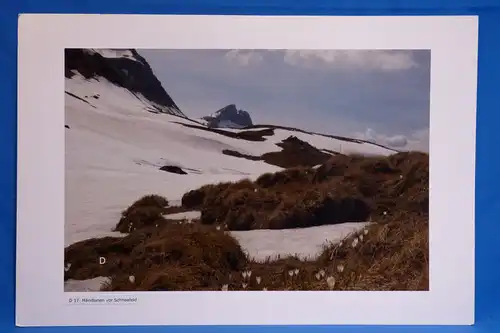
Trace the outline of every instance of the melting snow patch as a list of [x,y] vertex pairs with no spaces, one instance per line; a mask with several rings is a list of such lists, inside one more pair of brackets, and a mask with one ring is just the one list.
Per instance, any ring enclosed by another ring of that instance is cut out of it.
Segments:
[[64,292],[80,292],[85,291],[89,292],[96,291],[100,291],[100,289],[104,283],[109,283],[109,278],[105,277],[96,277],[96,278],[85,280],[67,280],[64,284]]
[[165,215],[163,216],[167,219],[175,220],[192,219],[199,219],[201,216],[201,212],[199,211],[187,211],[189,212],[185,212],[170,214]]
[[247,252],[251,258],[257,261],[264,261],[269,257],[272,259],[292,255],[296,255],[302,259],[315,259],[321,252],[325,243],[337,243],[352,233],[363,229],[369,222],[356,222],[305,228],[291,229],[271,230],[232,231],[231,235],[238,240],[243,250]]

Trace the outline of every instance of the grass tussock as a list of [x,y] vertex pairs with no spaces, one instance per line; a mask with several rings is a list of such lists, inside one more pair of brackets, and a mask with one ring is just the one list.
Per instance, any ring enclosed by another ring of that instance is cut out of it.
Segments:
[[148,226],[155,226],[159,224],[164,224],[167,220],[163,217],[169,204],[167,199],[158,195],[147,195],[134,202],[132,205],[122,212],[122,216],[114,231],[117,231],[127,233]]
[[[244,180],[239,182],[208,185],[186,193],[178,210],[198,209],[202,212],[200,221],[192,223],[162,220],[159,224],[157,212],[171,209],[166,201],[158,197],[142,198],[126,210],[116,229],[126,226],[129,220],[136,221],[132,230],[123,238],[92,239],[71,245],[65,251],[65,279],[85,279],[106,275],[112,279],[103,290],[123,291],[182,290],[429,290],[428,189],[428,155],[419,153],[398,153],[387,157],[333,156],[318,168],[299,167],[261,176],[256,181]],[[291,256],[283,258],[271,258],[264,262],[257,262],[248,257],[228,230],[245,230],[263,228],[277,229],[303,227],[352,221],[365,221],[369,218],[373,222],[363,230],[350,235],[338,244],[327,244],[317,258],[304,260]],[[99,257],[106,257],[106,265],[99,265]]]
[[[85,279],[101,276],[107,276],[112,278],[112,283],[105,287],[109,290],[127,290],[131,288],[130,275],[134,276],[134,287],[138,290],[157,290],[161,287],[167,290],[179,289],[179,283],[188,290],[208,288],[218,286],[216,277],[222,277],[233,271],[238,271],[247,265],[247,258],[237,241],[225,232],[217,230],[196,224],[177,224],[171,223],[158,228],[146,227],[135,231],[122,238],[110,237],[88,240],[73,244],[65,249],[65,262],[71,264],[69,269],[65,273],[65,279]],[[106,258],[106,264],[99,263],[100,257]],[[183,276],[175,276],[174,271]]]

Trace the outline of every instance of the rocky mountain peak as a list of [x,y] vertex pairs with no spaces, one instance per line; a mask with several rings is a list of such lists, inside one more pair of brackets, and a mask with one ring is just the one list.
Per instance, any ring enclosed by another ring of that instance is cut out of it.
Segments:
[[249,113],[246,111],[237,108],[235,104],[230,104],[217,111],[213,114],[202,118],[207,121],[207,126],[211,127],[241,128],[254,125]]

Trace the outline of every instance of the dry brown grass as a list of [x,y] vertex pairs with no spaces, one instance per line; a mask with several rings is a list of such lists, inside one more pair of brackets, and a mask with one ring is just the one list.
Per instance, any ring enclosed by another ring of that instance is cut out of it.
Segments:
[[[247,263],[247,259],[237,241],[223,231],[219,231],[197,224],[182,224],[170,223],[160,227],[150,227],[134,231],[123,238],[108,237],[83,241],[69,246],[65,251],[65,263],[71,263],[70,269],[65,274],[65,279],[85,279],[100,276],[107,276],[112,277],[112,283],[107,286],[107,290],[126,290],[132,286],[127,277],[134,274],[135,280],[133,287],[139,290],[149,290],[160,286],[172,291],[174,281],[181,279],[186,284],[179,285],[174,289],[185,288],[192,289],[209,288],[216,285],[215,277],[227,275],[231,272],[241,270]],[[174,277],[171,270],[184,272],[184,277]],[[106,264],[100,265],[98,257],[106,257]]]
[[[186,193],[182,201],[184,207],[175,210],[198,208],[202,211],[201,223],[188,224],[165,220],[157,226],[147,218],[142,217],[130,234],[123,238],[92,239],[71,245],[65,252],[65,263],[72,263],[64,279],[84,279],[99,276],[111,276],[111,283],[104,289],[117,291],[136,290],[220,290],[226,285],[229,290],[336,290],[429,290],[428,266],[429,258],[428,248],[428,155],[418,153],[399,153],[385,158],[366,158],[358,156],[335,156],[318,169],[304,168],[293,168],[274,174],[263,175],[255,182],[244,180],[240,182],[211,185]],[[226,229],[241,230],[260,228],[293,228],[363,219],[368,213],[373,221],[366,229],[345,239],[341,244],[327,245],[317,259],[303,260],[292,257],[256,262],[246,256],[235,239],[228,234]],[[124,212],[124,218],[131,218],[136,210],[146,208],[151,213],[165,203],[143,198],[142,204],[136,203]],[[107,258],[107,265],[98,265],[99,255]],[[252,276],[244,278],[242,273],[250,271]],[[129,281],[130,274],[136,278],[133,283]]]
[[[122,291],[185,290],[219,290],[227,284],[228,290],[330,290],[327,280],[331,275],[335,280],[334,290],[428,290],[429,285],[428,274],[428,221],[414,214],[388,218],[380,224],[373,224],[366,228],[367,234],[362,231],[345,239],[341,245],[329,245],[316,260],[301,260],[293,257],[257,262],[248,259],[234,239],[223,231],[200,225],[169,225],[158,231],[137,231],[124,238],[93,240],[75,244],[66,250],[66,262],[72,264],[70,269],[65,275],[65,279],[85,279],[100,276],[110,276],[111,282],[104,290]],[[106,265],[99,265],[98,260],[99,255],[107,258]],[[250,278],[244,278],[242,274],[247,271],[251,272]],[[128,279],[132,274],[136,278],[133,284]],[[298,268],[298,276],[288,274]],[[351,246],[355,237],[358,241],[356,247]],[[324,276],[316,276],[323,270]],[[339,266],[344,267],[340,273]],[[360,234],[364,240],[359,240]]]
[[386,158],[336,155],[332,157],[318,169],[302,167],[288,169],[274,174],[264,174],[254,182],[243,180],[239,182],[208,185],[186,193],[181,202],[187,208],[195,208],[201,210],[201,223],[226,225],[230,230],[279,229],[314,226],[347,222],[364,221],[371,217],[376,218],[388,213],[403,211],[427,215],[428,207],[428,155],[419,153],[399,153]]

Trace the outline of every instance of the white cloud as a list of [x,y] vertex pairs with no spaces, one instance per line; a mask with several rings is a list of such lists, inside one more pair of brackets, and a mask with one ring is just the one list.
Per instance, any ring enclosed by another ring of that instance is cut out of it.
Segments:
[[377,135],[373,129],[368,128],[364,134],[361,134],[362,138],[368,141],[373,142],[375,143],[377,140]]
[[383,71],[405,70],[418,66],[412,56],[411,52],[403,51],[367,50],[324,50],[320,51],[310,50],[302,50],[298,51],[290,50],[286,50],[284,59],[288,64],[299,66],[313,66],[316,64],[326,64],[331,66],[352,69],[380,70]]
[[373,50],[231,50],[226,53],[225,57],[229,60],[233,61],[238,64],[244,66],[261,62],[270,53],[283,55],[283,61],[289,65],[306,68],[324,67],[350,69],[355,69],[385,71],[395,71],[411,69],[418,66],[411,51]]
[[407,138],[403,135],[397,135],[395,136],[386,138],[386,142],[388,146],[394,147],[396,148],[401,147],[405,147],[408,143],[408,142]]
[[256,51],[238,50],[232,50],[227,52],[224,56],[228,61],[233,62],[241,66],[247,66],[259,63],[263,60],[263,56],[260,52]]
[[427,128],[419,130],[413,133],[409,136],[401,135],[396,135],[390,136],[376,133],[373,129],[369,128],[363,133],[355,133],[355,137],[361,139],[371,142],[376,143],[397,149],[406,150],[411,150],[428,151],[429,139],[429,129]]

